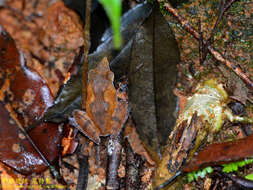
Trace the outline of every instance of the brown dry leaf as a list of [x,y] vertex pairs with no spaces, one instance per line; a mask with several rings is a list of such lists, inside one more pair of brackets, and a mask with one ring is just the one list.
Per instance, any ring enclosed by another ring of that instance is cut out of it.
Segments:
[[30,59],[27,63],[28,67],[35,69],[44,78],[53,94],[55,96],[74,60],[75,55],[77,55],[80,46],[82,46],[84,41],[82,36],[83,34],[82,24],[78,15],[72,10],[64,6],[63,1],[58,1],[51,4],[51,0],[35,1],[27,1],[13,0],[11,1],[5,1],[5,6],[0,8],[0,23],[11,35],[14,39],[18,47]]
[[218,143],[213,144],[209,145],[204,149],[197,154],[197,156],[193,157],[189,163],[187,165],[183,166],[182,170],[186,172],[196,171],[197,170],[204,167],[216,165],[220,165],[224,163],[241,160],[245,158],[249,158],[252,157],[253,153],[253,135],[252,135],[245,138],[230,142]]
[[78,143],[75,139],[74,129],[72,128],[68,125],[63,128],[66,130],[66,135],[65,133],[63,139],[62,137],[61,145],[63,149],[61,153],[63,157],[64,156],[67,154],[73,154],[75,151],[78,145]]
[[82,46],[84,42],[83,35],[83,29],[80,18],[79,17],[75,12],[68,8],[64,5],[63,1],[58,1],[52,4],[51,4],[49,8],[47,9],[46,16],[44,20],[43,31],[42,42],[48,47],[62,48],[66,49],[75,50]]
[[135,127],[132,121],[131,122],[130,118],[126,125],[126,127],[124,133],[125,137],[127,138],[129,143],[131,146],[131,147],[135,153],[140,155],[141,156],[151,165],[155,165],[155,163],[149,155],[142,142],[140,139]]
[[[42,117],[43,113],[53,104],[53,97],[47,85],[37,72],[27,67],[22,53],[18,51],[13,39],[9,35],[1,26],[0,28],[0,68],[2,75],[0,79],[0,119],[1,123],[0,130],[0,135],[2,142],[0,145],[0,160],[7,165],[24,174],[29,174],[35,172],[40,172],[46,168],[46,165],[30,142],[23,133],[23,128],[32,124]],[[29,131],[29,134],[41,151],[50,162],[55,160],[58,156],[59,152],[58,146],[60,143],[61,133],[58,129],[58,125],[51,123],[40,123],[33,130]]]
[[179,90],[175,88],[173,91],[173,92],[179,99],[179,108],[178,115],[181,114],[181,113],[183,110],[187,102],[187,96],[185,96],[181,93],[180,92]]

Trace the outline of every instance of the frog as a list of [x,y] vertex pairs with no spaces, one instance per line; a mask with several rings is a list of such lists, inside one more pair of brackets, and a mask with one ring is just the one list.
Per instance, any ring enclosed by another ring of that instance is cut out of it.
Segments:
[[86,111],[77,109],[72,112],[72,117],[69,118],[70,123],[74,126],[78,128],[80,132],[81,132],[96,144],[100,144],[100,136],[105,136],[112,135],[117,136],[121,131],[128,118],[129,112],[127,100],[122,96],[121,92],[116,90],[113,83],[114,79],[114,73],[110,70],[109,63],[105,56],[96,68],[89,71],[88,78]]
[[[234,115],[231,110],[227,106],[230,100],[228,95],[222,84],[215,79],[210,79],[198,84],[193,95],[188,97],[184,108],[177,118],[174,128],[169,137],[168,145],[163,155],[163,157],[156,170],[154,181],[154,187],[162,186],[170,178],[174,176],[179,172],[181,167],[192,158],[194,154],[203,143],[208,142],[212,142],[215,134],[219,131],[226,120],[233,122],[253,123],[252,118],[242,117]],[[176,184],[172,185],[175,189]]]

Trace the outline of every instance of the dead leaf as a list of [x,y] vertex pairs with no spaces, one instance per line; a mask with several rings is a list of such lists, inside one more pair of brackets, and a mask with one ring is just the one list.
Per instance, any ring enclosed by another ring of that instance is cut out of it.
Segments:
[[71,50],[75,50],[82,46],[84,42],[83,35],[83,30],[81,20],[77,14],[73,11],[65,6],[63,1],[57,1],[53,3],[52,3],[47,10],[43,26],[43,34],[44,34],[41,38],[43,43],[48,47],[62,48]]
[[133,43],[131,55],[129,86],[129,102],[131,109],[133,119],[136,124],[136,127],[141,139],[149,147],[160,156],[162,146],[167,144],[168,137],[175,123],[176,118],[176,114],[174,114],[176,106],[176,97],[173,93],[173,90],[176,80],[177,73],[176,66],[179,61],[179,52],[174,35],[168,24],[162,16],[158,7],[156,7],[150,17],[145,21],[136,34]]
[[10,175],[8,170],[9,169],[4,166],[4,165],[0,163],[0,176],[1,182],[0,180],[1,187],[0,185],[1,190],[11,190],[9,189],[16,190],[20,190],[20,184],[17,184],[17,176],[14,174]]
[[[46,165],[32,145],[27,139],[25,135],[22,131],[24,127],[32,124],[41,117],[47,108],[52,105],[53,101],[52,95],[47,85],[36,72],[26,67],[24,58],[21,52],[18,51],[14,42],[7,32],[0,28],[0,63],[1,61],[0,68],[2,75],[0,85],[0,119],[1,123],[0,134],[2,141],[0,145],[0,160],[7,165],[24,174],[29,174],[35,172],[39,172],[46,169]],[[59,146],[61,137],[61,133],[58,129],[58,125],[51,123],[42,123],[28,133],[29,134],[41,151],[50,162],[54,161],[58,157],[59,151]]]
[[66,133],[62,139],[62,140],[61,144],[63,148],[62,152],[62,156],[65,156],[67,154],[73,154],[75,151],[78,145],[78,143],[76,139],[75,138],[74,129],[68,125],[63,128],[67,131],[64,133]]
[[188,172],[195,171],[202,168],[209,166],[220,165],[225,163],[237,161],[242,160],[246,158],[251,158],[253,154],[253,135],[252,135],[242,139],[236,140],[231,142],[217,143],[209,145],[202,150],[195,156],[191,159],[189,163],[182,167],[182,171]]
[[131,147],[135,153],[140,155],[141,156],[151,165],[155,165],[155,163],[149,155],[149,154],[145,148],[141,140],[140,139],[135,127],[132,122],[133,121],[129,120],[126,125],[125,132],[124,130],[125,139],[126,137]]

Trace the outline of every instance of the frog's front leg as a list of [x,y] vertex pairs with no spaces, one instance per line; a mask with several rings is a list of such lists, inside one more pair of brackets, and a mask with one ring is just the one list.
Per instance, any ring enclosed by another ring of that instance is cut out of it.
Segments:
[[74,110],[72,113],[73,117],[70,117],[69,120],[70,124],[77,128],[79,131],[95,143],[98,144],[100,143],[100,135],[101,133],[99,129],[90,118],[85,111],[79,110]]

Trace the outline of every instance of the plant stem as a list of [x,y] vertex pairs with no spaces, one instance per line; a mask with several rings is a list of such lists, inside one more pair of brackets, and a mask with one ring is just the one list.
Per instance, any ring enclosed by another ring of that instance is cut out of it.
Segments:
[[87,92],[88,74],[88,55],[89,47],[90,29],[90,24],[91,6],[91,0],[87,0],[86,3],[86,14],[85,19],[84,36],[84,56],[83,69],[83,75],[82,92],[82,101],[81,108],[84,110],[86,106]]

